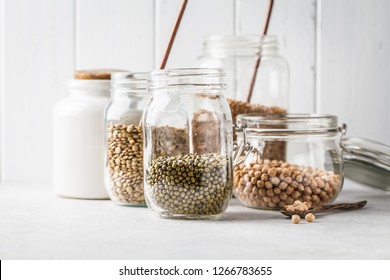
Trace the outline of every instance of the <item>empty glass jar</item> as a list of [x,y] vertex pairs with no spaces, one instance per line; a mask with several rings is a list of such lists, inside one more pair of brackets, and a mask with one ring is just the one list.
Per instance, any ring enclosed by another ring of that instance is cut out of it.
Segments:
[[[329,115],[293,115],[289,114],[278,116],[239,115],[237,121],[240,128],[237,134],[238,145],[251,146],[253,150],[234,170],[234,194],[245,206],[264,209],[279,209],[287,205],[293,204],[295,200],[305,201],[310,203],[312,207],[328,204],[335,200],[341,190],[343,182],[343,163],[342,150],[340,146],[340,138],[341,134],[337,122],[337,117]],[[276,146],[284,147],[282,154],[277,152]],[[272,149],[269,149],[271,143]]]
[[143,189],[143,147],[141,118],[149,94],[147,91],[147,73],[137,73],[123,72],[113,74],[111,85],[111,98],[105,114],[106,156],[105,185],[111,200],[121,205],[136,206],[146,206]]
[[150,73],[150,87],[151,97],[143,116],[144,132],[144,141],[145,195],[148,206],[162,217],[174,218],[205,219],[217,218],[227,207],[232,194],[232,120],[227,102],[223,94],[225,87],[223,80],[224,73],[219,69],[174,69],[168,70],[154,71]]

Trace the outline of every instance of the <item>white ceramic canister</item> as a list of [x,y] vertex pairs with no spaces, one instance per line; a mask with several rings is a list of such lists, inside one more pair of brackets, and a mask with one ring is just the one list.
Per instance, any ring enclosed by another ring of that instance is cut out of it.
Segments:
[[110,72],[76,72],[75,79],[68,82],[69,95],[57,103],[54,108],[53,117],[53,179],[54,189],[57,195],[70,198],[93,199],[107,199],[108,196],[104,186],[104,111],[109,101],[110,77]]

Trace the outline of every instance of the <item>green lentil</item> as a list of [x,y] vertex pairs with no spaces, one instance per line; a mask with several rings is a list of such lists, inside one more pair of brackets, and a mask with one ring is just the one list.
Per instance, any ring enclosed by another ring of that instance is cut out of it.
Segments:
[[[232,189],[231,176],[229,173],[229,167],[227,157],[214,153],[208,154],[191,154],[157,158],[152,161],[150,171],[147,180],[151,196],[153,200],[158,206],[171,214],[213,215],[222,213],[232,194]],[[170,176],[166,175],[169,168],[178,171],[174,174],[172,171]],[[209,175],[214,173],[214,177]]]

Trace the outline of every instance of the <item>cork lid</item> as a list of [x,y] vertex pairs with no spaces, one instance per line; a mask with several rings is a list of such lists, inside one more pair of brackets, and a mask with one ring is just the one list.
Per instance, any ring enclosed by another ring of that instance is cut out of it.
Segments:
[[111,78],[111,73],[116,72],[122,72],[125,70],[111,69],[97,69],[95,70],[83,70],[75,71],[74,74],[74,78],[78,80],[110,80]]

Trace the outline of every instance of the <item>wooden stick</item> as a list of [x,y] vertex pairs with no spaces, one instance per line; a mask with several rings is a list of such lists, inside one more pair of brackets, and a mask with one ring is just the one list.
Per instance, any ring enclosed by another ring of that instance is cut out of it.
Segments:
[[[258,69],[260,65],[261,61],[261,53],[260,53],[256,61],[255,68],[252,77],[250,85],[250,87],[247,98],[246,102],[250,103],[253,92],[254,87],[257,75]],[[266,35],[268,30],[269,24],[271,17],[273,6],[274,0],[270,0],[269,2],[267,14],[265,23],[264,24],[262,32],[262,36]]]
[[[162,62],[160,66],[160,69],[164,69],[168,60],[174,41],[181,22],[182,18],[184,14],[185,9],[187,5],[188,0],[183,0],[178,16],[175,23],[174,28],[170,37],[169,42],[164,55]],[[142,117],[138,125],[138,128],[141,128],[142,124]]]
[[178,16],[175,23],[174,28],[171,35],[168,45],[165,52],[163,60],[160,66],[160,69],[164,69],[166,65],[172,46],[174,41],[181,22],[188,0],[183,0]]

